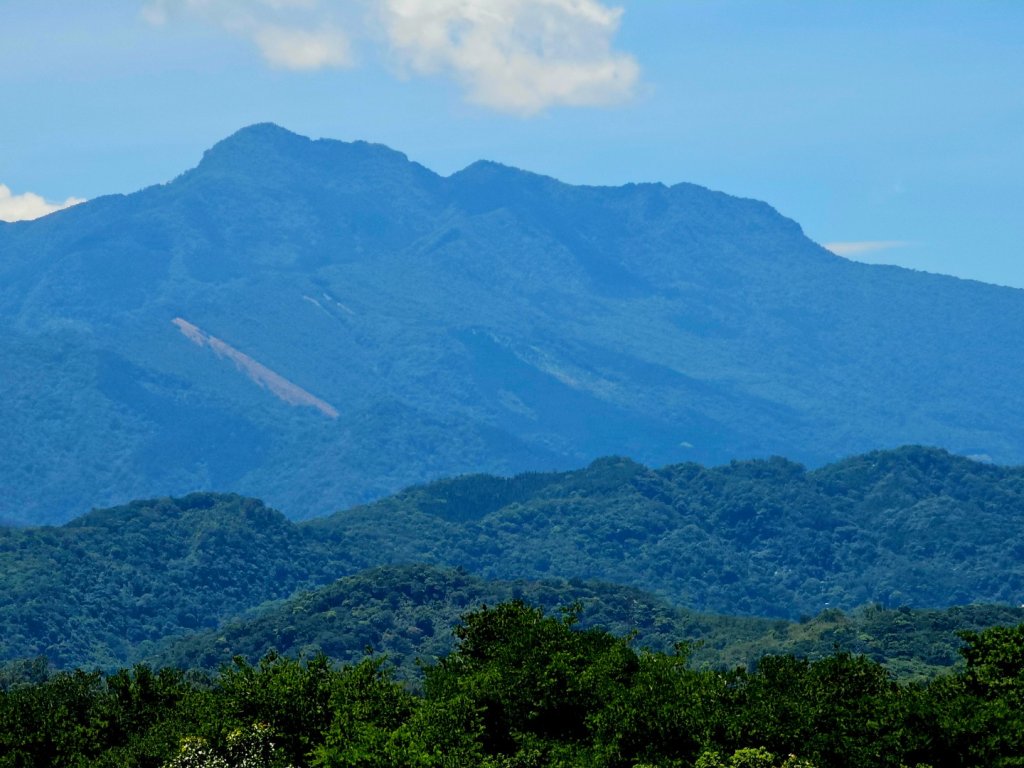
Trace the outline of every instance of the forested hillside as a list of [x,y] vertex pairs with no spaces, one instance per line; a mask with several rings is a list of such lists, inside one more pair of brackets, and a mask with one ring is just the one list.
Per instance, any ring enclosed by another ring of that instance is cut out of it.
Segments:
[[510,479],[470,477],[415,488],[373,505],[352,509],[306,524],[334,548],[361,542],[351,549],[350,562],[368,567],[381,561],[453,564],[492,578],[592,578],[649,589],[681,605],[720,613],[798,617],[831,607],[848,608],[868,603],[936,607],[978,601],[1024,603],[1024,520],[1019,512],[1024,501],[1024,470],[983,464],[933,449],[909,447],[858,456],[812,471],[785,459],[739,462],[712,468],[686,463],[653,470],[623,458],[601,459],[582,471]]
[[[732,463],[715,469],[687,463],[651,470],[626,459],[603,459],[580,471],[511,477],[467,476],[416,487],[383,501],[298,525],[255,500],[231,495],[199,494],[93,511],[60,528],[0,529],[0,660],[44,655],[57,664],[114,666],[145,657],[169,637],[209,628],[256,606],[381,565],[433,564],[489,580],[515,579],[520,586],[481,584],[444,594],[436,607],[410,610],[409,591],[422,590],[391,571],[353,583],[366,587],[389,572],[395,595],[371,590],[362,611],[388,604],[398,613],[378,611],[379,633],[341,628],[357,642],[376,644],[388,631],[399,636],[434,609],[448,622],[477,595],[486,600],[507,599],[526,589],[548,608],[602,589],[614,629],[637,628],[667,642],[675,627],[656,630],[622,608],[622,596],[609,585],[645,590],[671,606],[710,613],[798,619],[861,606],[936,608],[980,602],[1021,605],[1024,580],[1023,470],[970,461],[934,449],[908,448],[859,456],[811,472],[783,459]],[[239,652],[257,655],[262,642],[298,649],[323,642],[313,614],[310,627],[283,639],[288,623],[271,618],[246,641],[241,629]],[[734,658],[741,661],[759,653],[756,643]],[[216,643],[203,653],[234,652]],[[526,582],[555,579],[550,589]],[[335,587],[335,598],[344,600],[345,587]],[[411,655],[411,645],[392,649]]]
[[323,653],[336,662],[357,663],[368,648],[387,657],[399,680],[418,682],[424,663],[433,663],[453,650],[456,638],[449,632],[464,614],[484,606],[521,599],[553,615],[568,614],[583,628],[598,628],[631,639],[631,646],[669,653],[679,644],[687,645],[692,664],[715,669],[752,668],[764,654],[789,654],[817,660],[839,650],[868,656],[900,679],[928,679],[958,664],[961,642],[956,633],[1024,622],[1024,607],[994,606],[965,606],[942,610],[892,609],[870,606],[847,614],[834,609],[798,622],[761,618],[703,614],[671,605],[665,600],[640,590],[601,583],[551,579],[543,581],[487,581],[462,572],[424,566],[375,568],[281,602],[262,606],[219,627],[165,643],[143,659],[158,666],[215,671],[239,655],[254,664],[270,650],[294,658]]
[[197,166],[164,185],[94,200],[41,219],[0,226],[0,425],[0,520],[32,524],[67,521],[89,503],[101,506],[204,488],[257,496],[294,518],[310,518],[453,473],[567,469],[613,453],[654,465],[783,455],[814,467],[863,450],[917,442],[1004,462],[1024,462],[1024,292],[894,268],[851,263],[824,250],[768,205],[686,184],[582,187],[483,161],[445,178],[380,145],[308,139],[267,124],[246,128],[208,150]]

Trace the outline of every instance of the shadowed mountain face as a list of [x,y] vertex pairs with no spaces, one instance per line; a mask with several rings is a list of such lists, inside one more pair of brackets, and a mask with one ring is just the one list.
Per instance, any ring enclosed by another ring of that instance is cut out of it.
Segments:
[[229,489],[261,497],[299,518],[318,514],[445,473],[565,468],[609,452],[656,464],[781,454],[812,464],[874,447],[916,441],[1013,463],[1024,459],[1024,292],[948,278],[849,262],[828,254],[767,205],[684,184],[583,188],[483,161],[445,179],[380,145],[306,139],[269,124],[242,130],[207,152],[198,167],[165,185],[90,202],[34,222],[0,225],[0,490],[0,521],[60,522],[84,506],[200,488]]

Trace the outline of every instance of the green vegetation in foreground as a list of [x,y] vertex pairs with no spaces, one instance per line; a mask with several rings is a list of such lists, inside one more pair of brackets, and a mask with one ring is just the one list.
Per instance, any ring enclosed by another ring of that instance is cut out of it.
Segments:
[[423,693],[414,694],[393,680],[387,661],[374,657],[337,669],[322,655],[301,662],[271,655],[253,666],[240,659],[208,680],[142,666],[112,674],[67,672],[40,683],[9,686],[0,691],[0,765],[4,768],[137,766],[143,768],[281,768],[285,766],[397,766],[499,768],[542,766],[725,768],[895,768],[911,766],[998,768],[1019,765],[1024,749],[1024,625],[965,634],[965,668],[925,684],[897,684],[882,667],[865,657],[839,652],[815,661],[766,655],[753,670],[717,671],[690,667],[685,644],[672,653],[632,650],[628,640],[597,629],[578,629],[571,614],[556,619],[517,601],[467,614],[456,630],[457,649],[426,669]]

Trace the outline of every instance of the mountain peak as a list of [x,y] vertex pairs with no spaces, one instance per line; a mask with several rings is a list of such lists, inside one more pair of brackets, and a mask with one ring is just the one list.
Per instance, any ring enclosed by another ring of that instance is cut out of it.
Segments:
[[278,151],[308,146],[313,142],[308,137],[297,134],[273,123],[266,122],[255,124],[242,128],[218,142],[204,153],[204,160],[207,156],[222,154],[226,152]]
[[312,143],[310,139],[291,132],[273,123],[258,123],[241,129],[218,142],[204,153],[198,168],[204,171],[227,171],[236,172],[262,165],[274,159],[292,161],[298,159],[307,152]]
[[247,126],[222,140],[205,152],[197,169],[204,175],[209,174],[250,177],[255,176],[294,179],[303,175],[311,179],[325,174],[345,174],[360,173],[369,177],[411,172],[433,176],[432,172],[409,160],[406,155],[384,145],[360,141],[348,142],[330,139],[313,139],[292,132],[273,123],[266,122]]
[[561,183],[554,178],[490,160],[481,159],[452,174],[451,179],[465,180],[510,178],[529,179]]

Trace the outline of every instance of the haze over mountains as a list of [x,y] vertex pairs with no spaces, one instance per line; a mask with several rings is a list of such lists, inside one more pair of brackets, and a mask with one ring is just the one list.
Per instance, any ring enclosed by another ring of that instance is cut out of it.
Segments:
[[711,463],[774,454],[815,465],[871,448],[923,442],[1009,464],[1024,461],[1024,292],[900,269],[856,264],[831,255],[769,206],[686,184],[583,188],[484,161],[444,178],[381,145],[305,139],[270,124],[246,128],[207,151],[199,165],[173,181],[129,195],[101,198],[33,222],[0,225],[0,425],[0,520],[23,523],[60,522],[88,507],[197,489],[230,490],[260,497],[295,518],[322,514],[442,474],[572,468],[598,456],[619,453],[653,465],[689,460]]

